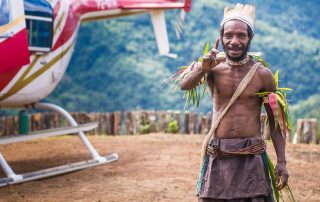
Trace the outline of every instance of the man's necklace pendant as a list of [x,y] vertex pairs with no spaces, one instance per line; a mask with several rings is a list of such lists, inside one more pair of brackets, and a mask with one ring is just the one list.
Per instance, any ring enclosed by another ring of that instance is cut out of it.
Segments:
[[249,57],[244,58],[243,60],[239,61],[234,61],[230,60],[227,58],[226,60],[229,65],[234,66],[239,66],[245,64],[249,61]]

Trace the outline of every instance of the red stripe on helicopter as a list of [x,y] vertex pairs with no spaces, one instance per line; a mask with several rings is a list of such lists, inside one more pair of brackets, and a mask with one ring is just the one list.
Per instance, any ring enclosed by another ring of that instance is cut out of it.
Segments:
[[62,46],[62,45],[68,41],[75,32],[77,28],[77,24],[79,23],[79,17],[75,17],[75,14],[71,6],[68,12],[68,14],[66,22],[61,33],[53,47],[53,51],[57,49]]
[[1,57],[0,62],[0,72],[1,76],[0,83],[0,91],[11,81],[16,74],[22,67],[22,66],[27,64],[30,63],[30,54],[28,50],[27,38],[27,34],[26,29],[23,29],[11,37],[1,43],[0,44],[0,53]]
[[57,15],[60,8],[61,7],[60,2],[61,1],[58,1],[55,6],[54,9],[54,20],[56,20]]
[[77,28],[78,23],[80,23],[80,19],[81,15],[85,13],[104,10],[108,10],[112,8],[109,7],[101,8],[101,6],[99,7],[98,3],[99,2],[90,0],[91,1],[85,0],[73,0],[75,1],[71,1],[71,4],[68,11],[68,14],[66,22],[63,28],[61,33],[53,47],[53,51],[57,49],[70,39],[75,32]]

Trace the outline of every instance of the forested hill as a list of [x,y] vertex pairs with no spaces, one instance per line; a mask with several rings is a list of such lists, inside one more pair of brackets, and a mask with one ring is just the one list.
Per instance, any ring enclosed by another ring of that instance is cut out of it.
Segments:
[[[171,11],[166,13],[169,36],[171,43],[171,51],[179,55],[178,59],[172,59],[158,55],[149,15],[134,16],[117,19],[82,24],[80,30],[74,54],[71,63],[61,84],[47,100],[61,105],[72,111],[104,111],[127,110],[139,108],[146,109],[173,109],[182,110],[184,103],[181,92],[173,95],[161,90],[161,82],[176,70],[178,66],[189,64],[193,59],[197,59],[200,55],[206,41],[213,42],[218,35],[219,25],[223,15],[223,8],[228,5],[234,5],[236,1],[206,0],[194,0],[192,11],[186,15],[182,38],[178,41],[175,36],[174,26],[178,15],[178,11]],[[290,103],[294,104],[320,92],[320,80],[319,75],[320,65],[320,5],[317,0],[304,1],[296,0],[287,1],[265,0],[257,1],[237,1],[242,3],[253,2],[257,7],[254,39],[251,45],[251,51],[263,51],[263,56],[271,66],[273,73],[276,69],[280,69],[280,86],[293,88],[295,90],[289,94]],[[201,110],[206,111],[211,109],[212,105],[208,95],[201,103]]]

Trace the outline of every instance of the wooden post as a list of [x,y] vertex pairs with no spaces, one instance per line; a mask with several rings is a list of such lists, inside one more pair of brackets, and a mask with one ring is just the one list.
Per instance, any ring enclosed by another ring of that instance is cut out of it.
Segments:
[[316,144],[317,142],[317,120],[315,119],[299,119],[297,123],[297,142],[299,143]]
[[13,130],[11,134],[15,134],[13,135],[19,134],[19,117],[17,116],[12,116],[12,128]]
[[10,127],[9,122],[10,124],[9,119],[8,117],[5,117],[4,126],[4,135],[6,135],[10,134],[9,131]]
[[85,123],[96,122],[98,122],[98,127],[90,131],[87,132],[91,135],[95,135],[99,133],[98,132],[100,125],[98,118],[98,113],[94,112],[89,112],[91,113],[87,113],[86,115],[89,120]]
[[38,125],[37,118],[36,120],[36,115],[37,113],[33,114],[31,116],[31,125],[30,130],[33,131],[37,131]]
[[108,130],[109,133],[107,134],[114,135],[114,129],[115,123],[114,125],[115,120],[114,122],[115,119],[114,114],[113,112],[109,113],[109,132]]
[[46,113],[43,113],[43,123],[41,127],[41,130],[46,129],[48,129],[50,124],[49,120],[49,116],[48,118],[49,115],[48,112],[44,112]]
[[53,128],[57,128],[60,127],[59,116],[59,114],[55,112],[53,114],[53,121],[52,119],[53,123]]
[[133,127],[134,125],[133,129],[133,133],[135,134],[139,134],[140,132],[140,111],[136,111],[132,112],[133,114]]
[[190,117],[190,113],[188,112],[184,112],[184,133],[186,134],[190,134],[189,125]]
[[318,123],[317,119],[313,118],[311,120],[310,118],[311,130],[311,137],[312,135],[311,140],[311,144],[317,144],[317,139],[318,139],[317,137]]
[[200,113],[199,124],[199,134],[204,134],[208,133],[207,128],[207,120],[206,115],[205,117],[203,113]]
[[102,128],[102,133],[107,135],[110,134],[110,130],[111,132],[110,128],[109,113],[105,112],[107,113],[103,113],[103,117]]
[[0,136],[4,136],[4,132],[5,126],[4,124],[5,118],[4,116],[0,118],[1,122],[0,135]]
[[114,130],[113,134],[116,135],[120,135],[121,125],[121,115],[122,115],[120,111],[116,111],[115,113],[114,111]]
[[9,130],[8,123],[8,119],[9,121],[8,117],[5,117],[4,122],[4,126],[3,133],[4,137],[6,135],[8,135],[8,128]]
[[158,132],[164,132],[165,128],[165,112],[163,111],[158,111],[156,112],[158,123]]
[[156,125],[156,112],[154,110],[150,110],[146,113],[148,113],[148,119],[150,127],[150,132],[152,133],[157,132]]
[[190,134],[196,134],[197,132],[197,114],[195,113],[191,113],[190,118],[189,126]]
[[127,135],[131,135],[134,134],[133,127],[133,116],[132,112],[128,111],[126,112],[125,113],[125,117],[126,133]]
[[297,130],[295,136],[295,140],[292,142],[297,143],[303,143],[303,141],[301,137],[302,136],[301,132],[303,127],[303,119],[298,119],[297,122]]
[[177,122],[179,129],[179,133],[183,132],[182,131],[181,124],[180,111],[175,111],[174,114],[174,118]]
[[107,119],[106,114],[105,112],[101,112],[99,115],[99,121],[100,129],[99,134],[104,135],[106,134],[106,127]]

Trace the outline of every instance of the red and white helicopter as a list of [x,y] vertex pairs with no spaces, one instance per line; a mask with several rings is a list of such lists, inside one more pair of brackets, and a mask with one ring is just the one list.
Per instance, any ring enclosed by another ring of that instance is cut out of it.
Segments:
[[72,56],[80,23],[86,21],[116,18],[135,14],[150,13],[160,54],[169,55],[169,45],[164,15],[164,11],[170,9],[182,9],[187,12],[191,9],[191,0],[71,0],[0,0],[0,104],[0,108],[43,109],[58,112],[66,118],[71,126],[62,128],[31,132],[26,135],[5,136],[0,138],[0,144],[7,144],[39,138],[74,133],[78,133],[82,141],[92,155],[92,160],[80,162],[23,174],[16,174],[11,168],[0,152],[0,165],[7,176],[0,179],[0,187],[42,178],[73,171],[117,160],[119,155],[113,153],[105,157],[100,155],[87,139],[83,132],[94,129],[98,124],[93,123],[78,125],[69,113],[59,106],[49,103],[41,103],[40,101],[51,93],[61,80]]

